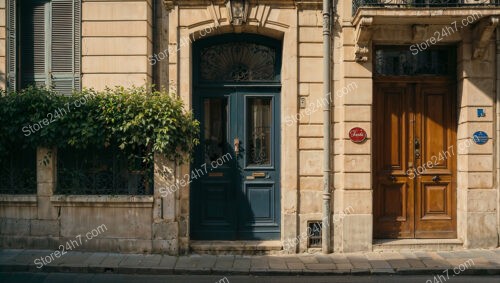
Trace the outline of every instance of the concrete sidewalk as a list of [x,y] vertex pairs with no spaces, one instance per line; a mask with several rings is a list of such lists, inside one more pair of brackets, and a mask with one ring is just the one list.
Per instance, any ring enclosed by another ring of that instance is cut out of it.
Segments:
[[[54,254],[54,250],[18,250],[6,249],[0,251],[0,272],[19,272],[23,271],[97,273],[108,272],[126,274],[187,274],[248,275],[361,275],[374,274],[380,275],[397,274],[408,274],[415,275],[430,274],[454,276],[459,274],[474,275],[500,275],[500,249],[484,250],[469,250],[438,252],[411,251],[403,252],[381,252],[334,254],[325,255],[321,254],[275,255],[262,256],[194,255],[178,257],[154,254],[130,254],[70,251],[58,258]],[[41,258],[47,258],[48,264],[42,263]],[[51,253],[54,260],[50,258]]]

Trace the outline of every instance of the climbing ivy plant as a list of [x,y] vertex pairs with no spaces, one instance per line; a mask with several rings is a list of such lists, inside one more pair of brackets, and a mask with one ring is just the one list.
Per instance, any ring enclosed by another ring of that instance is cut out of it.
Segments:
[[98,91],[87,89],[69,96],[60,95],[49,89],[30,87],[19,91],[7,93],[0,91],[0,157],[12,151],[28,148],[45,147],[72,148],[78,149],[95,148],[102,149],[113,147],[131,155],[131,158],[137,159],[134,153],[141,152],[144,163],[149,163],[153,158],[154,153],[158,153],[178,162],[186,161],[199,141],[199,122],[194,119],[192,113],[184,109],[183,103],[178,97],[163,90],[158,90],[152,87],[117,88]]

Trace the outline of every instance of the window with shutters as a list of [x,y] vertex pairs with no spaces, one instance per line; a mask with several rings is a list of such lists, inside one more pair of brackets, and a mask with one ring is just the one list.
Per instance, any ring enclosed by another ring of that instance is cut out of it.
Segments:
[[8,12],[7,16],[8,28],[8,68],[7,81],[9,91],[23,88],[29,85],[48,86],[63,94],[70,94],[73,89],[80,89],[80,22],[81,0],[26,0],[20,1],[8,0]]

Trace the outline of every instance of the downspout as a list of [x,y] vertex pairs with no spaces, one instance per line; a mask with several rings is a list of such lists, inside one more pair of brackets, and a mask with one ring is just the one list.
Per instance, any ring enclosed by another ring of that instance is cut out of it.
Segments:
[[[496,141],[496,179],[497,201],[497,205],[500,204],[500,142],[499,140],[500,136],[500,27],[497,27],[496,32],[496,85],[496,103],[495,107],[496,117]],[[500,208],[497,208],[497,237],[498,243],[500,246]]]
[[331,233],[330,218],[331,214],[330,203],[331,198],[330,189],[330,121],[331,113],[330,115],[331,87],[331,79],[330,60],[331,44],[330,40],[331,36],[331,13],[331,0],[323,0],[323,82],[324,99],[323,110],[323,121],[324,151],[323,191],[322,232],[322,252],[326,254],[330,252]]

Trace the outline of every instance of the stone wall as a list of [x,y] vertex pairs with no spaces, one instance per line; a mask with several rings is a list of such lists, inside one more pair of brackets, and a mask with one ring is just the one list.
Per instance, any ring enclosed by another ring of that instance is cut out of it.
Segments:
[[[160,156],[155,157],[155,191],[152,196],[100,195],[56,195],[54,192],[56,184],[56,150],[43,149],[39,148],[37,154],[37,195],[0,195],[0,248],[20,248],[59,249],[60,245],[77,242],[77,246],[74,250],[100,251],[134,253],[157,253],[178,254],[178,224],[175,214],[176,205],[173,194],[159,195],[160,188],[171,185],[175,180],[175,167],[172,162],[167,161]],[[85,237],[95,229],[100,229],[100,234],[95,233],[89,238]],[[49,161],[46,165],[41,160],[49,156]]]
[[[495,71],[496,67],[494,38],[492,38],[488,46],[488,50],[484,58],[473,59],[473,34],[471,29],[466,29],[462,34],[463,40],[458,49],[458,83],[459,121],[457,135],[457,144],[471,145],[458,148],[457,173],[457,200],[458,228],[459,236],[464,242],[464,246],[468,248],[489,247],[498,247],[497,220],[496,212],[500,205],[497,198],[498,186],[494,186],[494,146],[495,142],[493,117],[496,92]],[[478,130],[487,132],[491,138],[485,145],[478,145],[470,140],[472,136]],[[487,113],[485,117],[477,118],[476,108],[482,108]]]
[[148,56],[152,55],[153,49],[153,15],[152,0],[84,0],[82,4],[82,86],[100,90],[106,87],[123,86],[128,87],[133,85],[138,86],[152,83],[152,66],[148,60]]
[[[320,9],[305,9],[298,11],[299,24],[298,43],[299,71],[298,80],[299,87],[298,94],[298,101],[304,101],[306,107],[300,106],[296,117],[298,121],[299,160],[298,164],[299,188],[299,204],[298,208],[299,220],[298,230],[300,234],[306,232],[308,221],[322,221],[323,165],[324,160],[323,147],[323,103],[324,99],[323,80],[323,57],[322,14]],[[299,253],[307,251],[307,237],[300,237]]]

